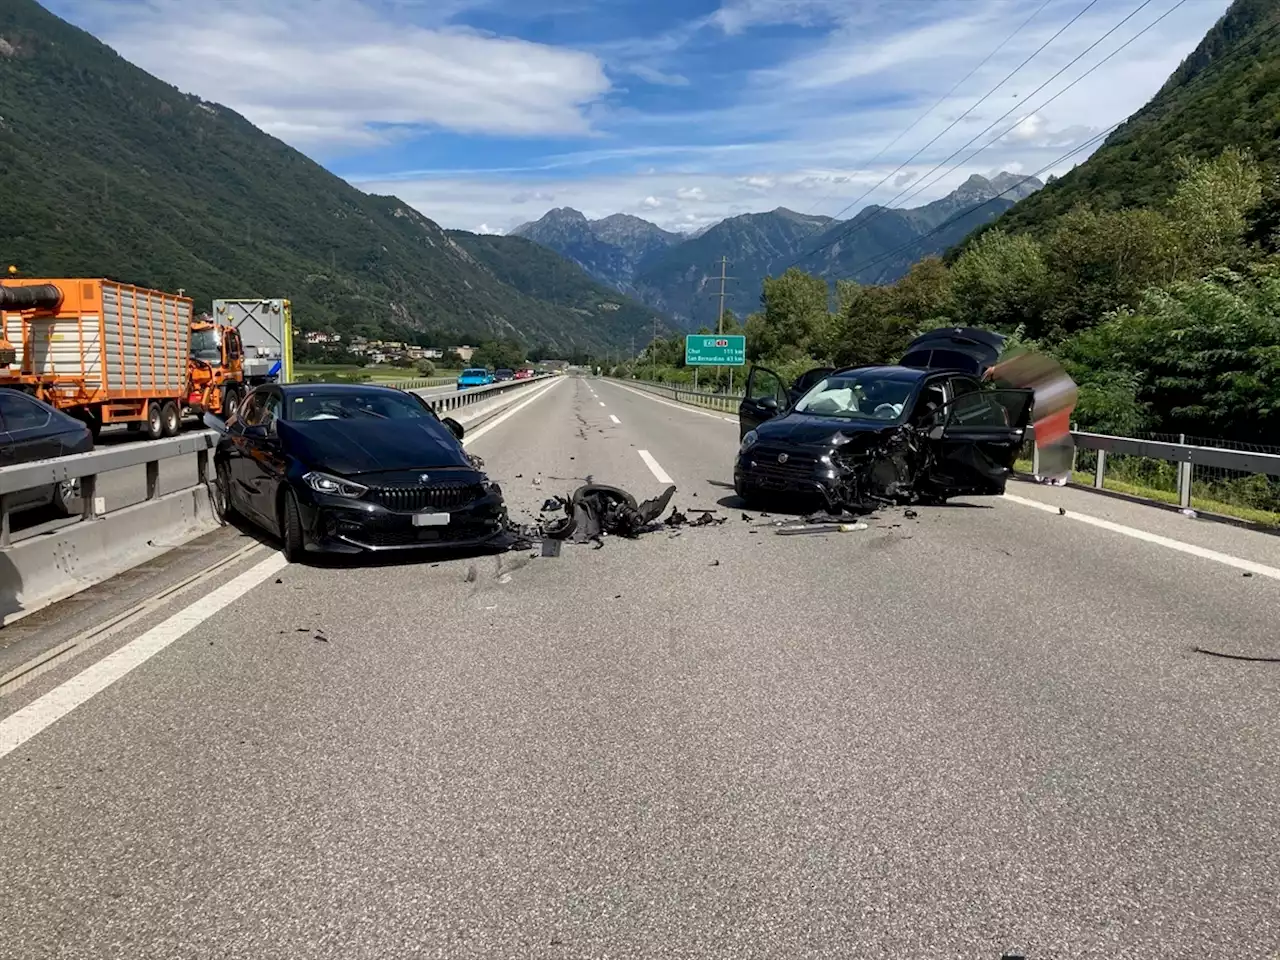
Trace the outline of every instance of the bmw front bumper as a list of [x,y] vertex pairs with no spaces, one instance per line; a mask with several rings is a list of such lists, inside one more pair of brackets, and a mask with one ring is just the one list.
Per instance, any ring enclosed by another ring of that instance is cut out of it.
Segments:
[[494,485],[488,494],[460,508],[437,511],[449,514],[449,523],[442,525],[421,526],[414,522],[415,512],[393,510],[376,503],[315,493],[309,489],[293,489],[298,497],[307,551],[355,554],[353,553],[433,549],[461,549],[487,546],[504,535],[506,528],[506,511],[501,491]]

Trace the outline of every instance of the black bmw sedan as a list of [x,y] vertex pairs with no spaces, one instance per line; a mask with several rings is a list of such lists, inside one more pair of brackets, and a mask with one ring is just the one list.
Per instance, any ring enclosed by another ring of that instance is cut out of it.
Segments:
[[504,533],[506,513],[501,489],[474,465],[461,446],[463,427],[451,419],[441,420],[419,396],[386,386],[325,384],[268,384],[251,391],[226,423],[206,415],[206,423],[223,433],[215,452],[215,506],[222,518],[237,514],[282,538],[287,559],[297,560],[307,551],[351,553],[437,547],[486,546]]

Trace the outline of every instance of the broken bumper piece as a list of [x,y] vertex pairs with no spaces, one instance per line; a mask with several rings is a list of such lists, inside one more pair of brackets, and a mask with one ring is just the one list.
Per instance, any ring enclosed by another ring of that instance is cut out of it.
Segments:
[[658,497],[639,503],[628,491],[602,484],[586,484],[576,490],[565,507],[565,517],[553,520],[544,526],[544,537],[556,540],[572,540],[578,543],[590,542],[605,534],[634,538],[659,519],[676,492],[676,486],[670,486]]

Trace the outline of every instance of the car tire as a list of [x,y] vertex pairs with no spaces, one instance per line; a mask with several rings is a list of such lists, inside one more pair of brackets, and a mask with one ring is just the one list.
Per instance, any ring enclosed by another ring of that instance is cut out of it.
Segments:
[[213,505],[215,516],[224,526],[239,515],[233,503],[231,490],[232,486],[228,463],[218,461],[215,465],[215,477],[213,487],[214,500]]
[[177,403],[173,400],[167,400],[161,405],[160,412],[162,424],[162,432],[165,437],[175,437],[181,432],[181,413]]
[[160,402],[150,401],[147,407],[147,420],[145,424],[146,437],[150,440],[158,440],[164,436],[164,422]]
[[63,517],[80,516],[83,512],[83,500],[81,496],[79,480],[65,480],[54,484],[51,502],[56,512]]
[[301,562],[305,552],[305,537],[300,512],[295,494],[287,489],[281,499],[280,516],[280,527],[284,554],[287,561],[291,563]]
[[754,507],[759,503],[759,496],[739,481],[735,481],[734,487],[735,493],[745,506]]

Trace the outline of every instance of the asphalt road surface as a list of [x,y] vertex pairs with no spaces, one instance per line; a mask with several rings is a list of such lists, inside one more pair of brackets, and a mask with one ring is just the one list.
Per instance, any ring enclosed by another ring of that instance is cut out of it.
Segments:
[[[103,473],[98,477],[97,496],[105,499],[105,511],[116,510],[142,502],[146,498],[145,466],[139,466]],[[76,520],[61,517],[51,507],[15,514],[11,521],[13,539],[18,540],[47,533]],[[158,495],[165,495],[191,486],[195,483],[197,471],[194,456],[160,460]],[[149,443],[138,432],[128,432],[127,426],[105,426],[96,444],[98,448]],[[414,391],[428,400],[457,393],[456,385]],[[204,429],[196,418],[187,418],[184,422],[184,431]]]
[[[821,537],[777,536],[770,517],[742,513],[729,487],[737,427],[720,415],[687,409],[606,382],[564,379],[474,433],[468,448],[484,457],[519,515],[590,477],[652,497],[672,478],[681,509],[714,508],[725,524],[565,548],[562,554],[287,566],[269,546],[128,624],[87,652],[0,700],[0,957],[275,958],[997,958],[1006,950],[1032,958],[1273,956],[1280,945],[1280,750],[1277,665],[1204,656],[1194,646],[1280,651],[1275,538],[1070,490],[1011,484],[1010,497],[880,514],[867,530]],[[252,542],[229,528],[193,546],[204,560]],[[83,629],[83,606],[45,621],[49,631]]]

